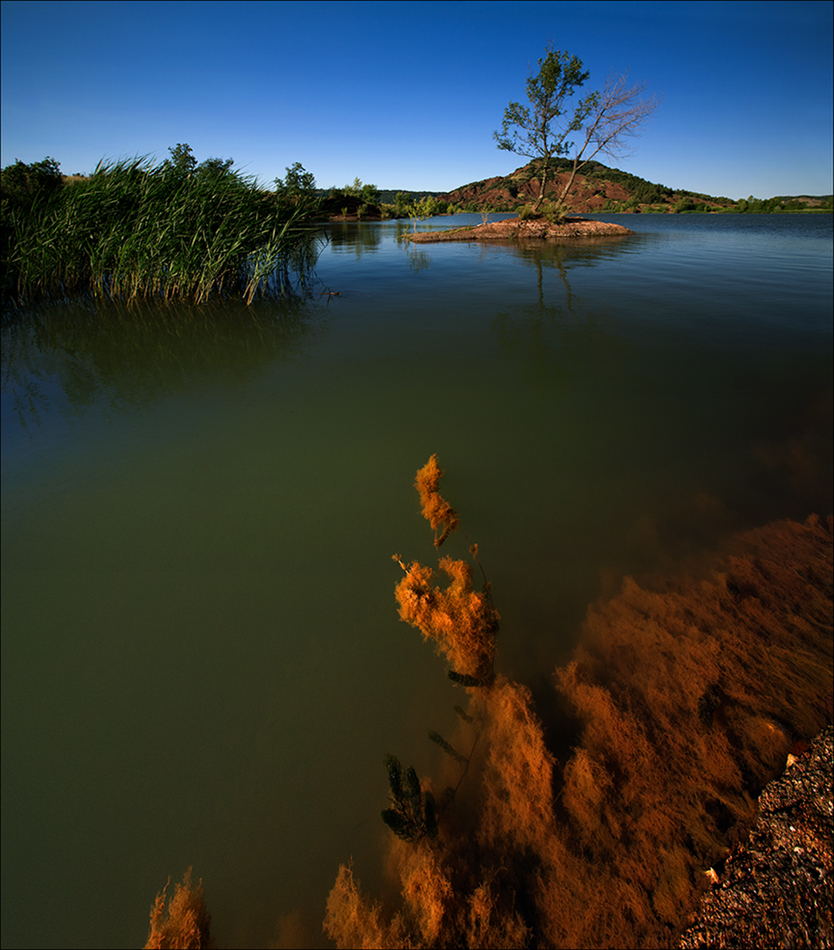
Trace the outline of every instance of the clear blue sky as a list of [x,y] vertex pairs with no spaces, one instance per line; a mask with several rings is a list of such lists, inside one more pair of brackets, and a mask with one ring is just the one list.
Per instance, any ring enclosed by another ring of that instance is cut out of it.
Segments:
[[297,160],[316,176],[318,186],[344,185],[357,177],[380,187],[441,191],[513,170],[527,161],[497,149],[492,136],[510,99],[524,101],[525,79],[549,41],[579,57],[591,74],[588,88],[602,85],[608,71],[627,71],[665,99],[628,158],[611,164],[667,186],[731,197],[832,193],[832,2],[742,0],[738,2],[546,2],[396,2],[196,2],[59,2],[3,0],[0,164],[54,157],[65,173],[90,172],[101,157],[167,156],[168,146],[189,142],[198,158],[226,157],[267,184]]

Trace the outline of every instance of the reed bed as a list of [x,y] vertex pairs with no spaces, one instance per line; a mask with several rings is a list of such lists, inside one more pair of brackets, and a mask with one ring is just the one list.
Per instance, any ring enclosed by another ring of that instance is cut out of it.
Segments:
[[260,191],[255,180],[229,168],[199,168],[187,174],[168,161],[156,166],[146,158],[100,163],[88,179],[63,187],[57,194],[39,194],[28,209],[11,209],[7,218],[8,237],[6,270],[11,291],[20,301],[40,295],[67,294],[90,290],[98,296],[132,301],[138,298],[187,299],[201,304],[214,294],[241,296],[248,304],[261,294],[288,296],[309,278],[318,239],[307,208],[279,202],[275,193]]

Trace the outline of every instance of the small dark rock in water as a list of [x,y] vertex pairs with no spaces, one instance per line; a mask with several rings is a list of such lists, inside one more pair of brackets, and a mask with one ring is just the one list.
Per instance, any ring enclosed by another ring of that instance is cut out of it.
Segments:
[[789,755],[785,774],[767,786],[759,798],[759,818],[746,843],[733,847],[719,876],[710,868],[711,891],[704,896],[697,914],[679,942],[683,950],[702,948],[833,948],[832,909],[834,902],[834,861],[832,857],[832,830],[834,826],[834,801],[832,797],[832,767],[834,748],[834,729],[829,724],[800,756]]

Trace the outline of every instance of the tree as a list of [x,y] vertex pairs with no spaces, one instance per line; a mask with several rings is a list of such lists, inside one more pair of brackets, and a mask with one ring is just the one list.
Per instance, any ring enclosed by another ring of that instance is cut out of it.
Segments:
[[193,153],[192,148],[187,144],[179,143],[173,147],[169,147],[171,158],[167,161],[171,165],[179,172],[185,175],[189,175],[197,167],[197,160]]
[[538,160],[539,194],[533,209],[537,211],[543,199],[554,157],[568,157],[576,145],[567,137],[579,132],[579,147],[574,152],[571,174],[556,200],[563,203],[579,170],[601,152],[613,158],[626,152],[625,139],[637,133],[639,127],[658,107],[660,100],[655,97],[643,98],[646,83],[629,85],[627,75],[609,77],[602,92],[592,92],[572,105],[573,99],[591,76],[577,57],[555,49],[549,44],[546,48],[546,56],[538,61],[538,73],[530,75],[527,81],[527,95],[530,107],[512,101],[505,111],[501,132],[493,133],[499,148]]
[[380,198],[380,193],[378,187],[370,183],[366,183],[361,186],[360,196],[364,204],[370,206],[379,204]]
[[414,232],[416,233],[418,222],[439,213],[437,203],[433,196],[425,195],[418,199],[404,206],[404,211],[412,222]]
[[61,191],[64,182],[59,163],[50,156],[39,162],[27,164],[19,160],[3,169],[0,175],[0,193],[3,199],[9,203],[9,207],[22,207],[28,210],[37,196],[49,198]]
[[409,204],[408,195],[404,192],[401,191],[396,194],[395,198],[394,215],[396,218],[400,218],[406,215]]
[[180,143],[169,148],[170,158],[163,163],[162,167],[173,170],[175,179],[185,178],[190,180],[193,176],[202,180],[218,180],[234,174],[232,170],[235,161],[231,158],[225,159],[210,157],[199,164],[191,146],[185,143]]
[[234,162],[232,158],[226,159],[211,157],[200,163],[196,170],[197,174],[204,179],[222,179],[231,172]]
[[352,184],[345,185],[342,190],[342,194],[347,197],[353,197],[366,207],[379,204],[380,195],[379,190],[376,186],[370,183],[363,183],[357,176]]
[[318,211],[321,203],[320,199],[316,194],[316,183],[313,173],[305,170],[301,163],[296,162],[290,167],[286,167],[286,175],[284,179],[275,178],[276,193],[276,200],[279,208],[293,209],[307,215],[311,215]]
[[286,179],[275,178],[276,191],[280,195],[290,199],[309,198],[313,196],[315,191],[315,179],[313,173],[306,171],[301,163],[296,162],[290,167],[286,167]]
[[501,133],[493,132],[499,148],[528,157],[541,159],[538,171],[540,191],[533,209],[537,211],[543,199],[553,157],[565,155],[573,144],[565,141],[569,133],[580,130],[596,104],[598,96],[593,93],[578,102],[571,118],[566,120],[566,103],[584,84],[591,74],[582,71],[582,62],[576,57],[547,46],[545,58],[539,60],[539,74],[531,74],[526,83],[530,107],[511,101],[505,111]]

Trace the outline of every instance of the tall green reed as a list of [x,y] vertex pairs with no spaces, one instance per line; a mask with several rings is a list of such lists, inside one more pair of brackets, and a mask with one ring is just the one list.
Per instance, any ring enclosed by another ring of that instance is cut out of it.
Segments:
[[63,294],[90,289],[96,295],[130,301],[138,298],[189,299],[202,304],[213,294],[241,296],[248,304],[261,295],[287,295],[308,280],[317,244],[316,230],[310,226],[311,207],[280,202],[275,193],[260,191],[255,180],[231,169],[199,168],[188,175],[168,161],[156,166],[146,157],[100,164],[88,179],[64,187],[58,195],[37,196],[29,209],[13,209],[9,214],[8,272],[12,275],[13,292],[22,300],[40,294]]

